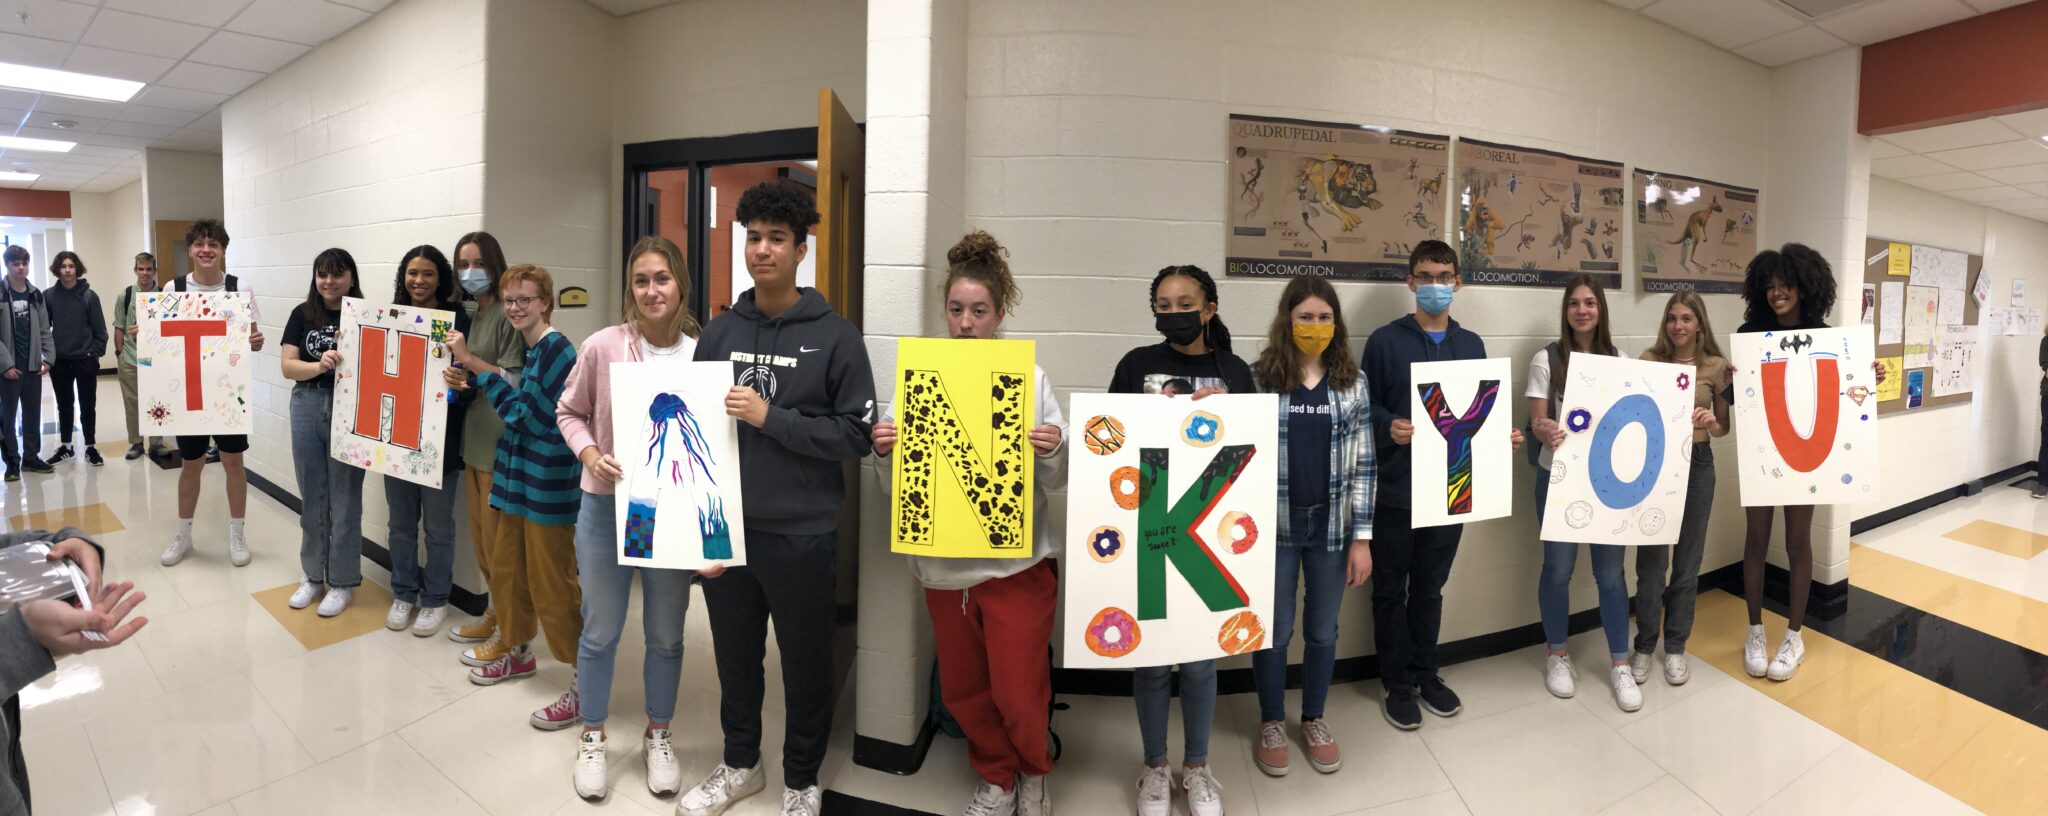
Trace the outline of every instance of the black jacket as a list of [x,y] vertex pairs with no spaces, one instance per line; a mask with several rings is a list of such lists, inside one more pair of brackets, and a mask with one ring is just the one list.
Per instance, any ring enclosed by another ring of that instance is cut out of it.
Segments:
[[109,339],[107,323],[98,297],[85,279],[81,278],[69,289],[58,283],[43,291],[55,343],[56,359],[61,360],[96,359],[104,355]]
[[1376,501],[1379,506],[1406,509],[1411,505],[1411,446],[1394,444],[1389,433],[1393,419],[1410,419],[1412,386],[1410,378],[1410,364],[1416,362],[1484,359],[1486,350],[1480,337],[1451,319],[1441,345],[1432,341],[1412,315],[1403,316],[1374,331],[1366,342],[1364,367],[1372,411],[1378,464]]

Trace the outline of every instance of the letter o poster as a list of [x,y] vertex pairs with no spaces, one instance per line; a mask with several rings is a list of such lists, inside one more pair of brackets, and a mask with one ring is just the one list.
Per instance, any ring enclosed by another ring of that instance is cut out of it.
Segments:
[[1875,358],[1870,327],[1734,334],[1730,361],[1736,368],[1733,403],[1743,506],[1815,505],[1865,502],[1876,499],[1879,462],[1877,444],[1877,381],[1871,365]]
[[1544,541],[1622,545],[1675,545],[1689,485],[1695,367],[1573,352],[1563,375],[1567,377],[1558,420],[1567,436],[1554,452],[1541,534]]

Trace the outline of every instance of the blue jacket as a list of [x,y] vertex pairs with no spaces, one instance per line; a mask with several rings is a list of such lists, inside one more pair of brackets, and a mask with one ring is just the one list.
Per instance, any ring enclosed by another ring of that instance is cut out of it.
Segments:
[[1483,342],[1477,334],[1463,328],[1454,320],[1449,321],[1446,336],[1441,344],[1433,343],[1412,315],[1403,316],[1372,332],[1366,344],[1363,367],[1373,411],[1378,467],[1377,504],[1404,510],[1411,506],[1411,446],[1393,444],[1389,430],[1393,419],[1409,419],[1413,401],[1410,364],[1416,362],[1483,359],[1486,355]]

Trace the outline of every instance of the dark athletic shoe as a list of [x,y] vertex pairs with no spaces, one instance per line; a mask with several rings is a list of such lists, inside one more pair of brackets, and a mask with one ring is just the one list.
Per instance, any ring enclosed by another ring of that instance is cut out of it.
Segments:
[[91,446],[84,447],[84,456],[89,465],[96,467],[104,466],[105,461],[103,457],[95,447]]
[[4,480],[7,482],[18,482],[20,479],[20,472],[18,468],[10,467],[5,470]]
[[216,445],[209,446],[205,460],[208,463],[217,463],[221,461],[219,447]]
[[1441,717],[1450,717],[1459,713],[1462,709],[1460,698],[1444,684],[1440,677],[1432,677],[1421,685],[1420,694],[1424,705],[1431,713]]
[[1406,731],[1419,729],[1422,724],[1421,714],[1414,691],[1406,689],[1386,689],[1384,698],[1383,713],[1388,722],[1398,729]]
[[36,457],[31,456],[23,458],[22,468],[33,473],[48,474],[54,472],[54,468],[48,463]]
[[130,446],[123,459],[131,461],[138,459],[145,455],[145,450],[142,444],[138,443]]
[[46,460],[50,465],[55,465],[73,457],[74,453],[70,445],[67,444],[58,446],[53,455]]

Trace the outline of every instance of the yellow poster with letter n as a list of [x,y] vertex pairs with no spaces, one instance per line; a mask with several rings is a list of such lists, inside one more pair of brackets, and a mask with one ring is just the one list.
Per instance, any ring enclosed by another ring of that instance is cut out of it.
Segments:
[[894,412],[899,436],[893,457],[891,530],[892,552],[933,557],[976,558],[1028,557],[1032,553],[1033,453],[1028,435],[1036,416],[1035,350],[1032,341],[907,338],[899,340]]

